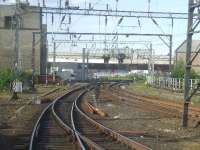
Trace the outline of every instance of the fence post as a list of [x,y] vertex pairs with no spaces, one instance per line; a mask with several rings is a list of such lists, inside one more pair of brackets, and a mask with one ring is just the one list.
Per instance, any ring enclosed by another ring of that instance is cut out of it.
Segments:
[[178,81],[179,83],[179,89],[181,89],[181,79],[179,77]]
[[178,79],[176,77],[175,79],[175,92],[177,89],[177,83]]

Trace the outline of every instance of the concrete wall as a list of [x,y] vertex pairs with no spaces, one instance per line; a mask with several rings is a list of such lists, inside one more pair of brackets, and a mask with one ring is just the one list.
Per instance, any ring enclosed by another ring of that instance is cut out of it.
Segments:
[[[28,6],[26,7],[24,7],[18,10],[19,15],[20,15],[22,27],[24,29],[33,29],[31,30],[35,29],[38,30],[40,29],[40,14],[38,13],[34,13],[31,11],[39,11],[39,8],[38,7]],[[15,14],[15,6],[13,5],[0,5],[0,20],[1,18],[0,24],[0,28],[4,28],[5,15],[6,16],[14,16]]]
[[[32,13],[33,10],[38,11],[39,11],[39,8],[35,7],[31,7],[27,6],[22,9],[19,10],[22,25],[19,31],[19,48],[21,53],[22,67],[23,70],[31,70],[32,68],[32,50],[33,32],[40,32],[40,14],[38,13]],[[10,68],[14,66],[14,62],[16,61],[16,53],[14,49],[15,45],[15,29],[6,29],[4,25],[5,17],[6,16],[14,16],[15,12],[15,6],[10,5],[8,6],[4,5],[0,6],[0,68]],[[36,40],[35,40],[37,44],[35,47],[35,65],[36,73],[40,73],[41,61],[42,55],[41,57],[40,44],[40,36],[38,33],[36,36]],[[45,65],[41,66],[46,68],[46,55],[47,55],[46,49],[43,49],[44,52],[42,54],[44,58],[42,64],[45,64]]]
[[[15,41],[15,33],[14,31],[6,30],[0,30],[0,68],[8,68],[13,67],[14,63],[16,59],[16,53],[14,49]],[[28,70],[31,69],[32,59],[32,32],[25,30],[20,30],[19,33],[19,47],[21,55],[22,67],[22,69]],[[39,45],[36,45],[35,54],[35,61],[36,71],[39,72],[40,66],[40,49]],[[36,37],[36,41],[40,40],[39,35]]]

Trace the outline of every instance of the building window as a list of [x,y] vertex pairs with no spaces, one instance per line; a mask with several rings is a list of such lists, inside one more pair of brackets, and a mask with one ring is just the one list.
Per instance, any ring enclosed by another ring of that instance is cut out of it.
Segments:
[[15,28],[16,28],[16,17],[14,16],[5,16],[4,27],[8,29]]

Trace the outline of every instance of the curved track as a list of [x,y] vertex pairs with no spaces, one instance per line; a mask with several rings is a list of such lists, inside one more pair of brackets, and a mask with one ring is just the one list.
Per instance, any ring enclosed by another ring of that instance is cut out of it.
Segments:
[[[72,95],[80,89],[78,88],[67,93],[57,99],[52,103],[47,106],[40,116],[33,130],[32,135],[30,142],[29,150],[46,150],[44,149],[53,150],[62,150],[66,149],[69,150],[73,150],[80,149],[79,146],[74,137],[73,131],[69,125],[63,122],[61,118],[65,115],[65,110],[63,110],[63,107],[60,106],[59,101],[65,99],[69,100],[68,99],[68,97]],[[65,108],[71,107],[68,104]],[[58,117],[57,113],[58,114],[60,115]]]
[[105,149],[110,150],[125,150],[129,149],[138,150],[151,150],[147,147],[123,136],[115,132],[110,129],[105,127],[89,117],[82,111],[81,106],[82,99],[84,95],[89,90],[85,90],[84,91],[85,87],[80,88],[80,87],[69,92],[57,99],[52,103],[48,105],[39,118],[33,130],[31,139],[30,144],[29,150],[66,150],[64,149],[71,150],[76,150],[80,149],[84,150],[88,149],[103,150]]
[[99,149],[112,150],[126,150],[130,149],[137,150],[149,150],[151,149],[143,145],[125,137],[116,132],[111,130],[112,129],[107,128],[99,123],[92,119],[83,112],[81,108],[81,103],[83,99],[85,92],[84,92],[80,94],[80,95],[77,99],[74,104],[74,108],[75,107],[73,111],[75,123],[74,121],[74,127],[77,132],[91,140],[99,146]]

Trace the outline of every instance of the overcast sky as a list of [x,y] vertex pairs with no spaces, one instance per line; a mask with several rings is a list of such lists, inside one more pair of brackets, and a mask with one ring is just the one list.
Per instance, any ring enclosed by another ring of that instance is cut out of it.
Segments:
[[[71,25],[67,25],[68,15],[64,22],[67,23],[60,25],[61,20],[63,16],[61,15],[55,15],[52,24],[52,16],[50,15],[48,16],[44,15],[44,22],[45,24],[47,19],[48,31],[66,31],[67,27],[73,32],[106,32],[113,33],[117,32],[130,33],[158,33],[173,34],[173,50],[175,50],[186,38],[187,20],[174,20],[174,25],[172,31],[172,23],[171,19],[155,19],[158,24],[159,24],[160,28],[155,25],[150,18],[145,19],[143,18],[138,18],[141,24],[141,28],[139,27],[137,18],[124,18],[120,26],[117,26],[117,22],[118,22],[120,18],[114,17],[108,17],[108,23],[105,27],[105,17],[83,16],[72,16],[72,21]],[[188,6],[188,0],[150,0],[150,11],[187,12]],[[81,8],[88,8],[90,2],[95,9],[106,9],[106,4],[109,4],[109,9],[116,10],[116,0],[70,0],[70,6],[78,6]],[[168,54],[169,50],[158,37],[145,37],[141,36],[139,37],[119,37],[119,40],[136,41],[151,41],[155,50],[157,54]],[[129,10],[144,11],[148,11],[148,0],[118,0],[118,4],[117,6],[118,10]],[[86,46],[82,44],[73,44],[77,46],[74,47],[72,43],[68,44],[61,44],[58,49],[61,51],[71,51],[81,49]],[[58,0],[46,0],[45,4],[52,7],[58,6],[59,2]],[[120,47],[144,48],[144,45],[138,44],[129,44],[125,45],[118,45]],[[67,39],[70,37],[62,36],[50,35],[48,39],[49,39],[49,44],[51,44],[51,36],[53,36],[57,39]],[[110,40],[114,37],[102,37],[98,36],[93,38],[97,40],[103,40],[108,39]],[[36,5],[39,3],[42,5],[42,0],[30,0],[30,3]],[[105,44],[97,44],[96,47],[98,49],[103,49],[105,46]],[[88,39],[92,39],[92,36],[85,37],[81,37],[81,40]],[[92,47],[91,43],[87,45],[87,47]],[[113,45],[107,45],[108,48]],[[11,3],[15,1],[10,0]],[[195,38],[199,38],[197,35]],[[61,1],[64,3],[64,0]],[[76,41],[76,38],[73,40]],[[50,51],[52,50],[50,47]]]

